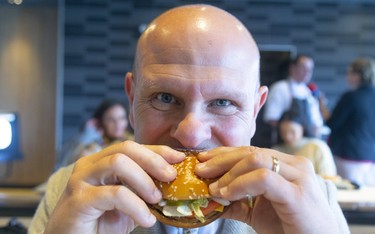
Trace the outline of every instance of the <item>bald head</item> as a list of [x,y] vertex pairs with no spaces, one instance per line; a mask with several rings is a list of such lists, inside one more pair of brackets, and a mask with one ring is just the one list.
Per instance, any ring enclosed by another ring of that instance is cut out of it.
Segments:
[[145,144],[162,144],[171,146],[175,148],[193,148],[208,149],[222,145],[231,146],[248,145],[255,131],[255,119],[267,96],[267,88],[259,86],[259,52],[255,42],[246,28],[235,17],[220,9],[209,5],[190,5],[172,9],[157,17],[148,27],[142,35],[138,43],[135,60],[134,73],[127,73],[125,85],[130,105],[130,122],[134,129],[135,139],[139,142]]
[[207,5],[190,5],[175,8],[166,12],[155,19],[148,27],[142,35],[138,43],[135,62],[137,70],[148,64],[166,64],[170,63],[179,64],[189,64],[201,66],[219,66],[237,70],[240,68],[245,72],[246,63],[250,60],[259,59],[259,54],[258,49],[251,35],[241,22],[228,13],[218,8]]

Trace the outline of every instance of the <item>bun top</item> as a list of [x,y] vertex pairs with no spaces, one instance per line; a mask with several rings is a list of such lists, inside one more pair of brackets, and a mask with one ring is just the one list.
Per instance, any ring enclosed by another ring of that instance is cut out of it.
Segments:
[[196,156],[199,152],[193,152],[189,151],[184,153],[187,155],[184,161],[173,165],[177,171],[177,175],[176,179],[170,182],[164,182],[156,181],[155,184],[161,191],[164,199],[169,200],[192,200],[202,198],[206,198],[211,197],[208,190],[208,186],[213,180],[208,180],[198,177],[194,172],[195,166],[199,161]]

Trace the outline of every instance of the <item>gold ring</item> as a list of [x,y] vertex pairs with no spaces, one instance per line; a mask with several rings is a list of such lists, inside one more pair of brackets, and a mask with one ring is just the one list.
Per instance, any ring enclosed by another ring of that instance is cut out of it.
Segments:
[[275,156],[272,156],[273,162],[272,167],[272,171],[278,174],[280,170],[280,163],[279,159]]
[[248,206],[251,208],[253,208],[253,196],[251,194],[247,194],[246,196],[247,198]]

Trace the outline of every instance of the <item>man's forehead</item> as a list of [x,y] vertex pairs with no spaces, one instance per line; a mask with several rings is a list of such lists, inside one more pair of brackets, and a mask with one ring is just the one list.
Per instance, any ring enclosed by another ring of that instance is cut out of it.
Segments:
[[151,79],[160,77],[167,78],[183,79],[212,80],[228,79],[231,80],[241,80],[248,76],[253,75],[257,75],[256,69],[252,72],[245,73],[241,70],[234,69],[221,66],[213,65],[198,65],[175,63],[169,63],[163,64],[157,63],[159,64],[149,64],[142,69],[141,74],[146,78]]
[[255,91],[259,85],[259,69],[255,66],[247,72],[215,66],[202,66],[183,64],[151,64],[142,69],[140,75],[142,76],[136,79],[140,79],[142,84],[142,88],[157,90],[175,89],[181,89],[181,87],[194,89],[198,89],[207,93],[228,93],[225,95],[239,95],[240,93],[247,96]]
[[254,65],[258,65],[259,61],[259,57],[257,56],[250,57],[249,54],[244,53],[240,48],[233,47],[233,49],[228,48],[227,51],[224,47],[219,51],[212,49],[201,50],[193,48],[185,47],[174,47],[168,48],[168,47],[163,50],[153,52],[145,53],[140,59],[141,67],[143,67],[154,64],[182,64],[200,66],[205,67],[203,66],[222,67],[228,69],[242,72],[248,70],[248,68]]

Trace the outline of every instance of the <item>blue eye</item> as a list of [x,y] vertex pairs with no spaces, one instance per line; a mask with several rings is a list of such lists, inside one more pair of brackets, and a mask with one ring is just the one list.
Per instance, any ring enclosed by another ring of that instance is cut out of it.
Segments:
[[156,97],[156,99],[162,102],[163,103],[172,103],[176,102],[176,100],[171,94],[165,93],[159,93]]
[[209,107],[211,112],[216,114],[219,115],[232,115],[236,113],[238,107],[231,101],[227,99],[215,99],[210,103],[208,107]]
[[156,109],[162,111],[167,111],[172,110],[180,105],[180,104],[176,98],[176,97],[168,93],[157,93],[151,100],[151,105]]
[[220,106],[224,107],[222,106],[227,106],[231,105],[231,102],[229,100],[225,99],[219,99],[215,100],[215,104],[216,106]]

